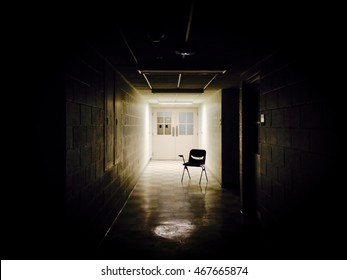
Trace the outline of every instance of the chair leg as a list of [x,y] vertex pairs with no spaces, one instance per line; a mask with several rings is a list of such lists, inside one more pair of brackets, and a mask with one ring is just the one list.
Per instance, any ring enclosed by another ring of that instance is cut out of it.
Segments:
[[208,182],[207,172],[206,174],[206,169],[207,168],[203,167],[205,174],[206,179]]
[[189,178],[191,181],[191,175],[190,177],[189,169],[186,167]]
[[183,181],[184,175],[185,170],[187,170],[187,171],[189,178],[190,179],[191,179],[189,171],[187,167],[188,166],[185,166],[182,174],[181,183]]
[[204,166],[202,166],[201,174],[200,177],[199,184],[201,184],[202,174],[204,172],[205,172],[206,180],[208,181],[206,170]]

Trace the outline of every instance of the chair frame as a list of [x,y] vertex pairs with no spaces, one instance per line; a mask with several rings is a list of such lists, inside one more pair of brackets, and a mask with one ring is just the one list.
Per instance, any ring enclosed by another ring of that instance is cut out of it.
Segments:
[[[186,162],[183,155],[179,155],[179,157],[182,157],[184,167],[182,175],[181,182],[183,182],[184,175],[186,169],[190,180],[191,180],[191,177],[189,171],[188,166],[193,167],[200,167],[202,168],[200,176],[199,184],[201,184],[201,181],[203,172],[205,172],[205,176],[207,181],[208,181],[208,179],[205,166],[206,151],[205,150],[197,149],[191,149],[189,155],[189,160]],[[193,151],[204,151],[205,153],[203,157],[203,162],[199,164],[195,164],[190,162],[190,160],[194,155],[191,154],[195,152]]]

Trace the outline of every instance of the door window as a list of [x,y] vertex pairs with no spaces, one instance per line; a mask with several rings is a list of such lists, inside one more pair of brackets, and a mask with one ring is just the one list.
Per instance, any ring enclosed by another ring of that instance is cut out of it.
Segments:
[[172,119],[171,112],[157,112],[157,135],[170,135],[171,133],[171,125]]
[[194,127],[194,121],[193,112],[179,112],[179,135],[193,135]]

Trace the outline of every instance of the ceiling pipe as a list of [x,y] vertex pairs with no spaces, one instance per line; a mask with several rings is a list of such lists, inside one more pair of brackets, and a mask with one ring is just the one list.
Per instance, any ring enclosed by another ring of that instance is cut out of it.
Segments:
[[186,33],[185,40],[186,44],[188,42],[191,26],[193,13],[194,5],[194,0],[192,0],[191,5],[191,7],[189,17]]
[[127,41],[120,27],[119,26],[118,24],[117,26],[118,30],[123,40],[131,54],[136,64],[138,64],[138,61],[135,55]]
[[176,54],[182,55],[183,60],[185,56],[194,55],[195,53],[195,49],[192,45],[188,43],[191,27],[193,13],[194,7],[194,0],[192,0],[191,3],[191,5],[189,17],[187,26],[185,38],[185,42],[177,47],[176,52]]

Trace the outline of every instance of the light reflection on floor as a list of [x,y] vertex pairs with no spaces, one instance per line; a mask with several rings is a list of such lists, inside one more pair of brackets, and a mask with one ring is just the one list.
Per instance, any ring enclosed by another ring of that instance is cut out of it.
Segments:
[[182,242],[190,236],[191,236],[195,228],[195,224],[194,226],[189,220],[185,219],[177,219],[166,223],[166,224],[159,225],[154,228],[154,233],[159,236],[165,238],[178,241],[178,242]]

